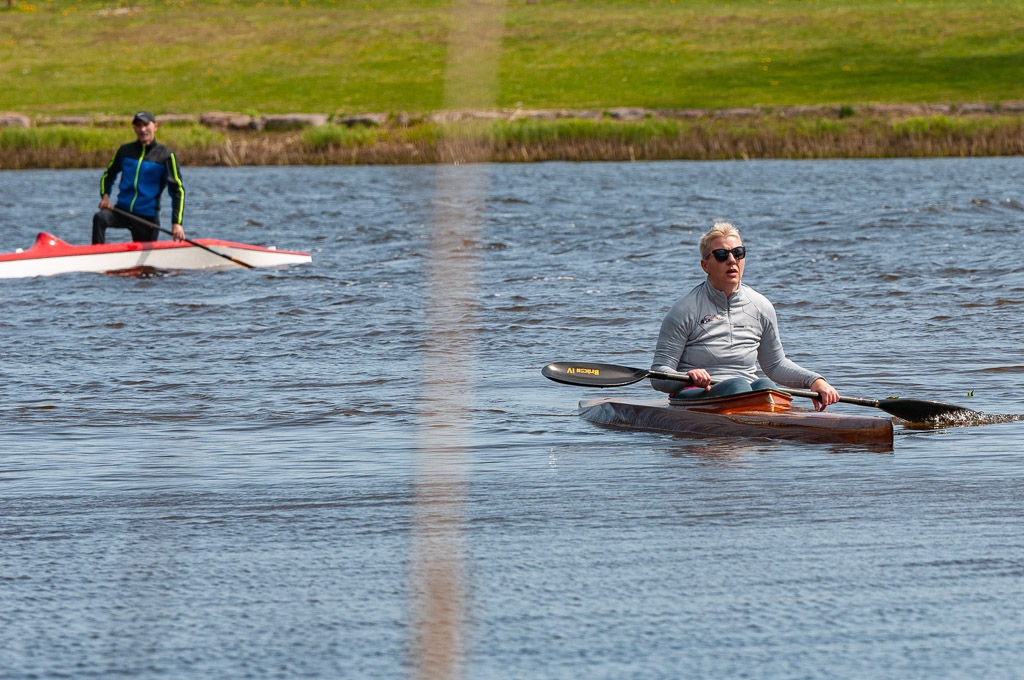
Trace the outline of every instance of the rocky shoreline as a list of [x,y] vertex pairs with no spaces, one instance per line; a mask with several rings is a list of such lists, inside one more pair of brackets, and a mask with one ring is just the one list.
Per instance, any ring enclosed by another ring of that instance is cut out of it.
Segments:
[[[807,117],[836,119],[854,116],[892,118],[939,116],[1024,115],[1024,100],[990,103],[950,103],[831,105],[776,107],[761,106],[718,109],[658,109],[639,107],[622,107],[602,109],[500,109],[473,111],[439,111],[427,113],[401,113],[394,114],[374,112],[349,114],[297,113],[252,115],[244,113],[219,111],[197,114],[157,113],[158,122],[163,125],[202,125],[210,128],[235,131],[281,131],[328,125],[380,127],[385,126],[403,127],[425,123],[448,123],[478,120],[554,120],[563,119],[637,121],[652,119],[698,120],[703,119],[748,119],[761,116],[772,116],[784,119]],[[103,114],[85,115],[32,116],[16,112],[0,113],[0,127],[77,126],[113,127],[125,125],[128,117]]]

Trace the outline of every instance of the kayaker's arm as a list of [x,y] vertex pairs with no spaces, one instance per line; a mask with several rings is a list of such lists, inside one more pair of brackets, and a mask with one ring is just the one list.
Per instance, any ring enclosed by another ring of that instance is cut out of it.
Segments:
[[122,146],[114,155],[104,172],[100,180],[101,198],[100,209],[108,209],[111,207],[110,200],[110,194],[117,178],[121,171],[121,156]]
[[175,155],[172,150],[168,155],[164,165],[167,171],[167,187],[172,203],[172,237],[177,241],[185,240],[185,233],[183,228],[184,214],[185,190],[181,175],[181,171]]
[[[693,298],[700,286],[697,286],[672,306],[662,322],[654,354],[651,370],[675,373],[681,372],[679,366],[687,345],[687,340],[691,329],[695,323],[695,311],[698,307]],[[657,391],[672,394],[690,385],[676,380],[651,379],[651,386]]]

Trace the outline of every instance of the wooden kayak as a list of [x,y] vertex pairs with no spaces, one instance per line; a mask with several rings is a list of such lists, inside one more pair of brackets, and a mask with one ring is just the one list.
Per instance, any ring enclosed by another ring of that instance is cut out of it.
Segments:
[[893,445],[893,425],[889,419],[871,416],[821,412],[792,406],[790,396],[772,389],[713,399],[690,400],[605,398],[580,401],[581,416],[590,422],[607,426],[684,435],[727,437],[758,437],[819,443],[865,444],[889,450]]
[[[146,268],[161,270],[195,270],[240,269],[242,266],[216,254],[182,241],[125,242],[96,245],[72,245],[46,232],[41,232],[32,246],[26,250],[19,249],[12,253],[0,254],[0,278],[21,278],[77,272],[111,273]],[[215,239],[194,239],[196,243],[255,267],[271,267],[311,262],[311,254]]]

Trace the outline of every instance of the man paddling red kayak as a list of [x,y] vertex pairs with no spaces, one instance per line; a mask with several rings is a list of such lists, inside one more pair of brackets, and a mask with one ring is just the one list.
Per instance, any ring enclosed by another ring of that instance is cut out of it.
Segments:
[[[816,409],[822,410],[839,400],[839,394],[821,375],[800,366],[786,357],[778,332],[777,317],[773,306],[768,299],[742,283],[746,254],[738,229],[725,222],[715,224],[699,241],[702,268],[707,275],[707,279],[677,301],[663,320],[652,365],[652,371],[685,373],[693,383],[652,378],[651,383],[656,390],[669,393],[674,399],[714,397],[772,388],[777,384],[797,388],[809,388],[821,396],[815,400]],[[757,370],[758,363],[767,377],[758,377]]]

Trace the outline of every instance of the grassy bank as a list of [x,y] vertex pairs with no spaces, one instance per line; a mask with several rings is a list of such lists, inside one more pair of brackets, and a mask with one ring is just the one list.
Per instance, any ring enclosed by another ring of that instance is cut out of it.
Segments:
[[[0,169],[103,167],[109,162],[115,149],[120,145],[135,138],[129,127],[117,129],[91,127],[48,126],[29,128],[0,128]],[[159,140],[191,158],[209,157],[213,152],[228,143],[227,136],[198,125],[161,127]]]
[[622,160],[793,158],[869,158],[911,156],[976,156],[1024,154],[1024,116],[998,116],[964,119],[945,116],[913,117],[896,120],[877,118],[828,120],[815,117],[791,120],[767,114],[742,120],[715,118],[698,121],[651,119],[633,122],[573,119],[478,122],[462,126],[427,125],[398,132],[376,131],[365,132],[333,127],[310,129],[298,140],[309,163],[339,163],[352,162],[389,163],[498,161],[503,162]]
[[[219,132],[196,125],[161,126],[160,136],[189,164],[372,163],[424,163],[471,160],[793,158],[1023,154],[1020,111],[999,113],[999,103],[1024,100],[1019,64],[1024,63],[1024,2],[1009,0],[506,0],[496,106],[503,109],[602,110],[624,107],[679,111],[701,109],[706,115],[624,121],[597,117],[483,121],[457,125],[429,121],[444,101],[443,83],[453,0],[15,0],[12,7],[0,6],[0,111],[16,111],[38,120],[74,114],[126,116],[140,107],[164,113],[191,114],[221,110],[257,115],[302,112],[334,115],[373,112],[391,114],[392,123],[379,127],[318,126],[301,133]],[[115,145],[131,138],[130,130],[49,126],[18,130],[0,128],[0,167],[97,167],[106,163]],[[989,102],[997,109],[988,115],[872,115],[870,103]],[[829,112],[795,116],[778,115],[780,108],[825,105]],[[716,116],[715,111],[756,106],[756,115]]]
[[[858,105],[870,102],[995,102],[1024,98],[1019,66],[1024,60],[1024,6],[1017,0],[507,0],[496,106],[504,108],[602,108],[628,106],[659,108],[775,106],[824,103]],[[34,116],[79,113],[127,114],[142,106],[157,112],[195,113],[216,110],[266,113],[427,112],[440,108],[451,7],[449,0],[83,0],[15,0],[14,7],[0,6],[0,108]]]
[[[158,138],[176,150],[184,165],[381,164],[406,164],[497,161],[502,162],[621,160],[795,158],[872,158],[899,157],[1024,155],[1024,115],[951,116],[947,115],[898,117],[851,115],[829,119],[811,115],[799,119],[764,113],[739,119],[712,117],[696,120],[649,118],[637,121],[567,118],[555,120],[500,120],[442,124],[433,122],[377,127],[319,126],[299,132],[218,132],[196,125],[162,127]],[[0,129],[0,169],[98,167],[106,165],[115,146],[132,138],[129,130],[53,126],[23,129]]]

